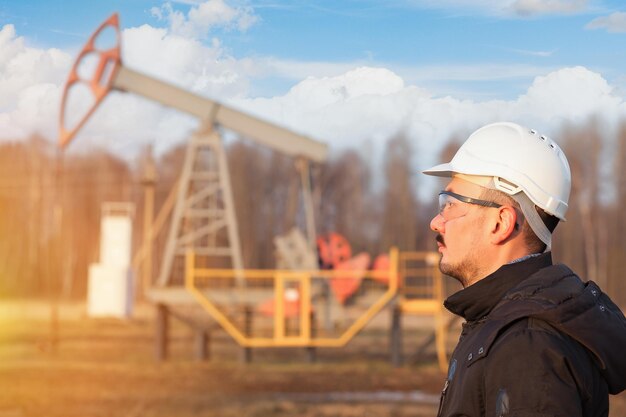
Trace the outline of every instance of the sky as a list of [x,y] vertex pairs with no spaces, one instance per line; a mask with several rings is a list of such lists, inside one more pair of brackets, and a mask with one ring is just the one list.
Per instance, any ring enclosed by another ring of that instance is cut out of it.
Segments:
[[[71,66],[90,34],[114,11],[120,14],[123,65],[250,113],[327,143],[332,155],[351,147],[369,154],[381,153],[388,138],[404,134],[414,145],[416,170],[435,163],[437,154],[451,136],[462,137],[486,123],[504,120],[518,122],[555,138],[564,124],[583,124],[593,116],[610,133],[626,114],[626,4],[613,0],[326,0],[318,1],[288,0],[96,0],[90,1],[0,0],[0,141],[23,140],[35,134],[56,142],[61,97]],[[199,123],[193,118],[131,94],[113,93],[108,97],[70,145],[69,151],[97,147],[132,156],[145,144],[153,144],[158,153],[184,141]]]

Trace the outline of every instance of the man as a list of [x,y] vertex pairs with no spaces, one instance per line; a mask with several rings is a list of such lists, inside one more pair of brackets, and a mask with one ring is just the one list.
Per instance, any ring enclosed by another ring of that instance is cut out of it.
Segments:
[[593,282],[585,283],[564,265],[553,265],[550,251],[552,233],[560,220],[565,220],[571,185],[570,169],[565,156],[556,143],[541,134],[512,123],[496,123],[482,127],[470,136],[450,162],[425,170],[425,174],[452,178],[439,196],[439,212],[430,222],[441,254],[440,267],[442,272],[459,280],[464,288],[444,301],[446,308],[465,319],[459,342],[451,357],[448,375],[442,391],[439,416],[608,416],[608,394],[617,394],[626,388],[626,320],[623,314]]

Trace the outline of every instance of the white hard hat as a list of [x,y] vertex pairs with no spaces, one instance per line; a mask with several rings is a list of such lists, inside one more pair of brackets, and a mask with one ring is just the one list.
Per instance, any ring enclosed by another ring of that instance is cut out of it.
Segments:
[[487,125],[474,132],[459,149],[450,162],[435,166],[422,172],[428,175],[450,177],[456,174],[462,174],[494,177],[495,184],[494,188],[512,196],[522,192],[537,206],[564,221],[571,187],[571,175],[568,162],[560,147],[552,140],[532,130],[510,122],[500,122]]

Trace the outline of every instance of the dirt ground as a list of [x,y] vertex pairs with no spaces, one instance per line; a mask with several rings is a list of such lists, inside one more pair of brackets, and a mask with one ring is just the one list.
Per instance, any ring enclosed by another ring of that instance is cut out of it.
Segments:
[[51,338],[50,305],[45,302],[6,302],[0,302],[0,417],[37,416],[180,416],[399,416],[434,415],[443,376],[433,362],[397,368],[390,366],[387,344],[387,333],[379,329],[371,329],[358,336],[344,349],[319,349],[316,363],[310,363],[305,349],[263,349],[254,351],[252,363],[241,362],[241,349],[222,330],[211,333],[210,360],[201,362],[194,359],[193,334],[189,328],[174,320],[172,325],[169,361],[155,361],[153,308],[140,304],[130,320],[87,318],[83,304],[64,303],[59,310],[58,343],[54,344]]
[[[387,330],[370,325],[343,349],[318,349],[316,363],[310,363],[304,349],[266,349],[254,351],[252,363],[241,362],[241,350],[222,330],[211,333],[210,361],[194,360],[192,332],[182,324],[173,322],[170,358],[165,362],[155,361],[153,308],[139,304],[131,320],[87,318],[83,303],[63,303],[59,309],[58,342],[53,342],[49,303],[44,302],[0,301],[0,417],[45,416],[55,417],[128,416],[242,416],[267,417],[290,416],[313,417],[340,416],[432,416],[436,414],[438,394],[445,375],[438,370],[432,352],[419,359],[408,355],[407,364],[396,369],[389,362]],[[406,354],[429,336],[428,329],[407,329],[404,341]],[[626,396],[612,398],[611,417],[626,416]]]

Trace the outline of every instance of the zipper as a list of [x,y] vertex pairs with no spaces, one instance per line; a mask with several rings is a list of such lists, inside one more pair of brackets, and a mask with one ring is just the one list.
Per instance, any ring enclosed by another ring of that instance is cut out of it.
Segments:
[[450,384],[450,379],[446,379],[441,394],[438,412],[436,417],[441,417],[446,394],[449,386]]
[[[454,357],[454,352],[453,356],[450,362],[447,378],[446,378],[441,394],[438,413],[437,412],[437,417],[441,417],[445,401],[445,398],[450,385],[455,375],[457,366],[457,361]],[[456,348],[455,351],[456,353]]]

